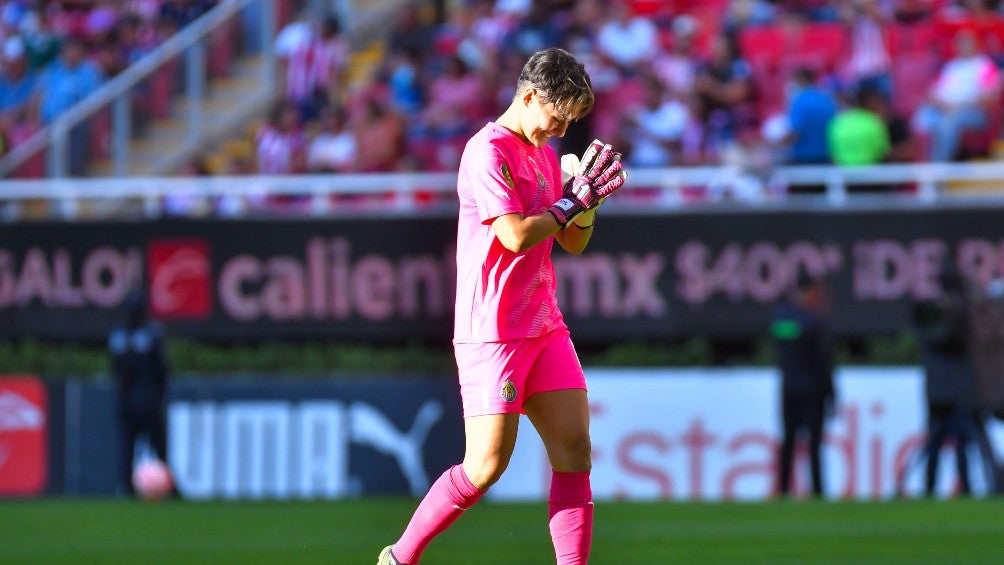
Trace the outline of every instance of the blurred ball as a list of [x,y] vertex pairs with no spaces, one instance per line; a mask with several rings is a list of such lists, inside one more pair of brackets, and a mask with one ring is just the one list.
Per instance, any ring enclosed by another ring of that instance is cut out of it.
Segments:
[[157,459],[149,459],[142,462],[133,469],[132,481],[134,490],[141,499],[151,501],[159,500],[169,495],[173,487],[173,481],[170,469],[165,463]]

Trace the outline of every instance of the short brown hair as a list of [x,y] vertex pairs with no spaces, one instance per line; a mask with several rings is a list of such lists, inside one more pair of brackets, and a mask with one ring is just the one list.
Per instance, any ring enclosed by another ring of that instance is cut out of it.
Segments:
[[571,119],[584,116],[590,112],[595,100],[590,78],[582,63],[568,52],[560,48],[547,48],[533,54],[522,68],[517,84],[517,92],[522,92],[527,86],[535,88],[543,101],[553,103],[559,113]]

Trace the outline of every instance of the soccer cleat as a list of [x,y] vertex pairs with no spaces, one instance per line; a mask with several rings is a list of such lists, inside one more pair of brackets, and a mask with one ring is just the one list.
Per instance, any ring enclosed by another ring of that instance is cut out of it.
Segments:
[[392,546],[386,546],[381,552],[378,558],[377,565],[405,565],[397,560],[393,555],[391,551]]

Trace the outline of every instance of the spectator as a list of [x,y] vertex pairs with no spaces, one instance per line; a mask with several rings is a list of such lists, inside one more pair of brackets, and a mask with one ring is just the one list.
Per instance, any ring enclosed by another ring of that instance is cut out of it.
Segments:
[[338,90],[342,88],[341,79],[349,61],[349,43],[343,34],[340,20],[334,17],[327,17],[322,21],[311,72],[314,89],[322,92],[321,99],[326,100],[338,97]]
[[310,142],[307,154],[307,166],[310,172],[348,172],[352,170],[355,163],[357,150],[355,136],[346,127],[346,115],[342,108],[334,106],[326,106],[320,110],[320,123],[321,129]]
[[475,123],[486,113],[484,107],[485,96],[484,87],[479,76],[471,72],[467,65],[456,55],[446,59],[445,72],[435,77],[430,84],[428,90],[428,102],[422,112],[422,119],[426,135],[438,140],[445,140],[460,135],[467,136],[474,128]]
[[29,69],[24,42],[19,36],[13,36],[8,38],[3,44],[0,54],[0,117],[4,122],[11,123],[19,122],[25,119],[25,112],[31,99],[37,80],[37,74]]
[[892,97],[891,58],[888,50],[884,28],[887,22],[887,18],[878,0],[857,0],[846,5],[850,13],[845,16],[849,26],[851,53],[846,68],[846,81],[850,84],[851,92],[855,93],[864,88],[874,88],[887,97]]
[[973,32],[963,30],[955,36],[956,55],[944,65],[929,93],[927,102],[916,111],[913,120],[913,127],[919,132],[929,137],[928,159],[940,162],[954,160],[958,155],[962,136],[966,131],[983,129],[989,126],[990,115],[988,111],[990,105],[999,104],[998,98],[1000,91],[1000,72],[996,64],[978,48]]
[[414,118],[420,113],[423,107],[424,97],[421,81],[421,63],[416,53],[405,53],[390,54],[387,84],[391,103],[394,110],[407,117]]
[[705,146],[712,156],[717,156],[724,145],[734,142],[739,129],[749,124],[753,119],[752,99],[753,95],[751,70],[748,64],[739,57],[737,47],[727,36],[719,34],[713,39],[710,60],[698,69],[694,83],[698,106],[698,116],[705,127],[706,135]]
[[423,20],[417,1],[409,0],[399,11],[390,33],[390,42],[389,49],[390,53],[415,53],[419,55],[420,60],[425,60],[433,46],[436,33],[434,26]]
[[726,11],[722,16],[722,31],[734,37],[744,28],[768,25],[775,22],[777,15],[777,9],[772,2],[765,0],[731,0]]
[[[43,124],[50,124],[61,114],[97,90],[101,85],[104,79],[97,67],[93,64],[85,60],[85,47],[82,41],[74,37],[68,37],[62,47],[59,58],[50,63],[40,75],[33,103],[37,109],[36,115]],[[74,176],[83,175],[88,152],[89,128],[86,121],[73,128],[70,133],[70,150],[69,173]]]
[[49,124],[63,112],[82,100],[98,88],[103,81],[103,77],[97,67],[86,59],[86,50],[83,41],[74,37],[68,37],[62,47],[59,58],[46,67],[39,78],[38,99],[38,116],[43,123]]
[[385,172],[397,170],[405,151],[405,129],[403,121],[396,115],[389,111],[384,102],[371,98],[363,102],[353,121],[353,130],[356,138],[357,154],[357,169],[363,172]]
[[638,167],[664,167],[679,163],[681,146],[690,121],[690,112],[685,102],[673,92],[665,90],[654,76],[647,76],[645,96],[642,104],[626,113],[624,141],[628,164]]
[[58,57],[62,44],[62,40],[59,34],[53,26],[53,14],[56,10],[37,10],[26,13],[20,23],[20,33],[25,41],[29,65],[32,70],[41,70]]
[[689,16],[683,15],[674,19],[672,26],[672,44],[669,52],[661,52],[657,55],[653,64],[654,73],[659,77],[665,87],[683,99],[689,100],[693,93],[695,76],[698,66],[698,59],[694,51],[694,44],[699,24],[695,19]]
[[276,52],[282,62],[279,75],[283,80],[284,99],[297,105],[304,122],[316,118],[319,108],[327,104],[334,86],[338,85],[340,75],[347,64],[348,56],[347,43],[341,34],[339,21],[329,17],[318,29],[312,22],[298,21],[287,25],[276,39]]
[[623,74],[632,75],[644,64],[648,64],[655,56],[658,43],[658,29],[649,19],[632,15],[628,5],[622,0],[616,0],[608,7],[609,11],[605,17],[605,22],[599,29],[597,37],[597,51],[619,67]]
[[1004,20],[1001,16],[991,5],[990,0],[960,0],[957,5],[942,10],[936,18],[940,34],[946,37],[953,37],[960,31],[968,31],[973,34],[980,49],[1000,64],[1004,58]]
[[130,13],[125,15],[119,20],[116,30],[116,43],[126,67],[137,62],[154,48],[157,42],[153,32],[152,26],[146,25],[139,16]]
[[498,55],[503,41],[515,27],[516,20],[510,14],[493,10],[493,0],[475,0],[469,3],[472,21],[468,34],[465,41],[477,46],[482,60],[482,65],[490,68],[496,64]]
[[840,111],[830,123],[827,136],[830,156],[835,164],[847,166],[878,164],[885,160],[890,152],[890,138],[888,128],[882,116],[872,110],[877,104],[871,100],[876,97],[882,97],[882,93],[875,89],[866,87],[855,94],[855,104]]
[[176,32],[182,29],[193,22],[213,8],[215,4],[215,0],[163,0],[160,9],[160,17],[171,23],[171,28]]
[[259,173],[276,175],[300,173],[305,170],[306,138],[301,124],[299,111],[294,104],[287,102],[280,102],[273,108],[269,119],[256,134],[256,153]]
[[864,99],[866,108],[882,118],[888,131],[890,147],[886,160],[890,162],[912,162],[917,160],[918,154],[916,139],[911,134],[909,120],[897,114],[893,109],[889,99],[876,91],[871,91]]
[[807,68],[800,68],[793,73],[793,92],[789,103],[788,116],[790,131],[790,144],[789,162],[796,164],[822,164],[830,161],[827,143],[827,130],[838,109],[836,102],[831,94],[816,84],[813,72]]
[[504,42],[502,48],[506,50],[513,50],[527,57],[541,49],[559,44],[559,32],[551,20],[546,6],[540,2],[534,2],[530,11],[518,24]]

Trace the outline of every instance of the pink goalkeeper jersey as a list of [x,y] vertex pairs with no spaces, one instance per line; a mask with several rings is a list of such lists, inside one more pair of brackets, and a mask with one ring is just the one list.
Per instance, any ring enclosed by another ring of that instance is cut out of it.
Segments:
[[556,283],[550,256],[554,239],[548,238],[522,253],[514,253],[506,249],[496,237],[491,224],[498,216],[518,212],[528,216],[542,213],[561,196],[561,176],[556,154],[551,147],[538,148],[521,140],[513,132],[491,121],[468,141],[461,159],[458,178],[459,212],[457,244],[457,286],[454,342],[460,343],[505,341],[540,336],[565,325],[555,297]]

